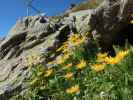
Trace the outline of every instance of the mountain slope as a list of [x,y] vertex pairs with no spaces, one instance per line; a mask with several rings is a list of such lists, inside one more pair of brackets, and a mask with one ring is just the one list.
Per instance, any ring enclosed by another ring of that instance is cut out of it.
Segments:
[[[115,52],[113,47],[115,40],[119,41],[118,37],[122,37],[121,32],[123,28],[125,32],[132,31],[127,26],[133,27],[130,22],[132,18],[133,8],[132,9],[133,4],[132,0],[121,0],[115,1],[105,0],[95,9],[89,9],[71,13],[66,17],[63,16],[59,17],[46,18],[48,17],[38,15],[25,17],[17,21],[17,22],[10,31],[8,35],[0,44],[0,67],[1,71],[0,78],[0,100],[8,100],[15,96],[14,98],[22,100],[33,99],[38,100],[44,99],[57,98],[57,100],[61,100],[66,98],[66,100],[75,98],[84,99],[92,98],[97,100],[97,98],[110,98],[117,99],[132,98],[132,80],[132,67],[131,69],[132,61],[132,48],[125,47],[127,50],[120,50],[116,51],[116,57],[109,57],[106,55],[111,55],[112,51]],[[72,73],[67,73],[67,71],[63,72],[61,67],[66,65],[67,67],[76,66],[72,69]],[[100,55],[107,59],[101,59],[101,61],[97,61],[97,53],[100,53],[99,49],[107,53]],[[71,78],[71,76],[75,76],[71,79],[75,79],[70,83],[64,80]],[[131,40],[130,36],[122,38],[125,40]],[[65,79],[61,77],[66,74]],[[53,74],[54,71],[58,73],[57,74]],[[93,64],[96,67],[92,68]],[[128,61],[124,60],[125,57]],[[128,94],[129,97],[124,95]],[[68,88],[67,92],[65,90]],[[109,96],[110,92],[112,94]],[[118,73],[116,72],[118,69]]]

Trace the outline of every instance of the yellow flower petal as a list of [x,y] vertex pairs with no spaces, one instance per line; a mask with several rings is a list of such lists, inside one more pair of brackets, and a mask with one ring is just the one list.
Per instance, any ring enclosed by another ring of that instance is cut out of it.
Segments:
[[67,89],[66,92],[70,94],[77,93],[81,92],[80,91],[79,85],[74,85],[76,86],[73,86]]
[[104,62],[105,58],[107,57],[107,53],[103,53],[102,55],[102,53],[98,53],[97,56],[97,61],[100,62]]
[[130,24],[133,24],[133,20],[132,21],[131,19]]
[[68,80],[72,79],[73,75],[73,74],[74,73],[71,72],[67,73],[64,77]]
[[45,77],[49,77],[53,72],[53,69],[50,69],[46,70],[46,71],[44,75]]
[[120,62],[120,59],[115,58],[111,57],[107,57],[105,60],[106,63],[109,64],[114,65]]
[[108,64],[113,64],[111,65],[117,64],[123,60],[125,56],[129,53],[128,49],[127,51],[121,51],[115,56],[117,57],[107,57],[105,58],[105,62]]
[[93,66],[92,64],[92,69],[96,71],[97,72],[101,71],[105,69],[105,65],[107,64],[94,64]]
[[64,63],[65,60],[64,60],[62,56],[61,56],[57,58],[56,61],[57,64],[61,64]]
[[85,60],[81,60],[79,64],[75,66],[79,69],[82,69],[86,67],[86,61]]

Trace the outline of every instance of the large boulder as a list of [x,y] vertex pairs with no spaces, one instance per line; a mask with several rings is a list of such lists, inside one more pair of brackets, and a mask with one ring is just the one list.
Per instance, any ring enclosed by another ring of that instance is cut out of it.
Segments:
[[77,12],[71,13],[69,14],[70,18],[71,18],[75,17],[75,21],[76,20],[74,24],[76,28],[77,32],[83,34],[89,32],[91,29],[89,23],[90,23],[90,19],[92,12],[93,14],[94,9],[87,9],[89,10],[84,10]]
[[[133,12],[133,1],[131,0],[104,0],[104,1],[99,7],[95,9],[90,20],[90,24],[91,28],[92,29],[95,36],[99,42],[99,44],[102,48],[104,52],[105,51],[113,50],[112,46],[116,39],[117,40],[119,41],[116,42],[120,42],[119,40],[121,40],[122,42],[123,34],[127,34],[127,31],[131,31],[129,30],[128,29],[129,23],[131,19],[131,15]],[[128,30],[123,33],[125,31],[122,31],[123,29]]]

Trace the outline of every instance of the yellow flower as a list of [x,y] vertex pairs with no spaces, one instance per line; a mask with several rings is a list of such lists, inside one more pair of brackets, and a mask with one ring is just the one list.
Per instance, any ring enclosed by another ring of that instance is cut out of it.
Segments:
[[57,64],[62,64],[69,58],[71,54],[69,53],[65,53],[65,54],[57,58],[56,61]]
[[64,63],[65,60],[64,60],[62,56],[61,56],[57,58],[56,61],[57,64],[61,64]]
[[116,58],[118,58],[122,60],[124,57],[128,55],[129,51],[127,50],[125,51],[121,51],[117,54]]
[[97,58],[103,58],[107,57],[107,53],[98,53],[97,56]]
[[72,34],[68,40],[71,42],[75,42],[80,36],[79,34]]
[[133,20],[130,20],[130,24],[133,24]]
[[107,64],[104,63],[102,64],[96,64],[92,65],[92,69],[96,71],[97,72],[101,71],[105,69],[105,65]]
[[100,62],[104,62],[105,58],[107,57],[107,53],[103,53],[102,55],[102,53],[98,53],[97,56],[97,61]]
[[56,50],[57,52],[63,50],[68,49],[68,45],[69,47],[68,42],[64,42],[64,44]]
[[71,54],[67,53],[65,55],[64,53],[63,59],[66,60],[70,57]]
[[81,60],[79,64],[75,66],[79,69],[82,69],[86,67],[86,61],[85,60]]
[[67,80],[71,80],[73,76],[73,74],[74,73],[70,72],[68,73],[64,76]]
[[105,58],[105,62],[108,64],[113,64],[111,65],[117,64],[124,59],[124,57],[129,53],[128,49],[127,51],[121,51],[115,56],[117,57],[107,57]]
[[97,55],[97,61],[102,63],[111,64],[112,65],[117,64],[122,60],[123,60],[125,56],[129,53],[129,50],[125,50],[127,51],[122,51],[118,52],[118,54],[114,57],[109,57],[108,58],[107,53],[101,54],[101,53]]
[[64,49],[63,48],[62,53],[66,54],[67,53],[71,54],[72,50],[71,48],[66,48],[68,49]]
[[72,45],[77,46],[85,42],[85,38],[81,38],[77,39],[74,43],[73,41]]
[[69,41],[71,45],[76,46],[77,46],[85,42],[85,37],[83,37],[79,34],[73,34],[73,36],[72,34],[68,40]]
[[120,62],[120,59],[115,58],[111,57],[107,57],[105,60],[106,63],[109,64],[114,65]]
[[70,94],[77,93],[81,92],[80,91],[79,85],[74,85],[76,86],[73,86],[67,89],[66,92]]
[[46,71],[44,75],[45,77],[49,77],[53,72],[53,69],[50,69],[46,70]]
[[67,69],[71,67],[72,65],[72,63],[68,64],[62,69]]

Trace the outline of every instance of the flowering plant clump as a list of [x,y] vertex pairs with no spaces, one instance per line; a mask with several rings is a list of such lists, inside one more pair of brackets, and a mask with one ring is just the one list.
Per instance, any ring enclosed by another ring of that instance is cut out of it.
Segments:
[[129,52],[127,49],[126,51],[122,51],[118,52],[116,56],[115,57],[111,57],[109,56],[108,58],[107,53],[101,54],[100,52],[97,56],[97,62],[99,62],[99,64],[96,64],[92,65],[92,69],[93,69],[98,72],[99,71],[100,71],[104,70],[107,64],[114,65],[120,63],[124,58],[126,56],[130,53]]
[[27,80],[27,84],[28,83],[30,87],[24,95],[19,95],[13,98],[17,98],[15,100],[48,100],[132,100],[133,96],[132,97],[133,92],[132,77],[133,66],[132,68],[133,62],[133,49],[131,48],[128,50],[118,50],[118,51],[115,57],[111,57],[106,53],[99,53],[98,48],[95,48],[97,52],[93,53],[90,49],[90,52],[86,47],[85,43],[86,39],[86,36],[84,37],[79,34],[72,34],[68,39],[67,41],[63,43],[63,45],[58,48],[57,48],[56,52],[60,52],[62,54],[59,56],[54,60],[47,63],[48,67],[46,67],[46,65],[35,63],[35,62],[39,60],[35,60],[29,64],[31,66],[30,69],[32,73],[31,77]]
[[127,51],[121,51],[115,56],[117,57],[107,57],[105,58],[105,62],[108,64],[113,64],[111,65],[115,64],[119,64],[118,63],[122,61],[120,60],[123,60],[125,56],[127,56],[129,53],[128,49]]

